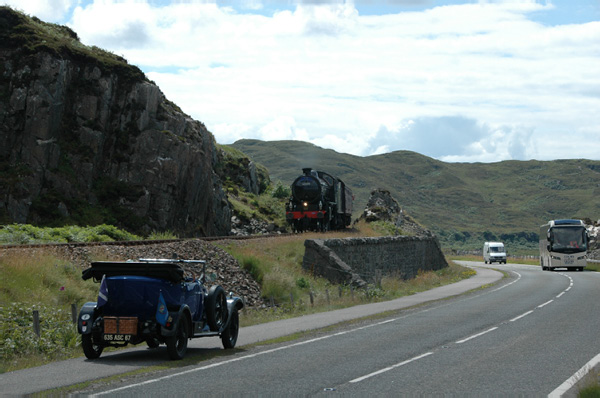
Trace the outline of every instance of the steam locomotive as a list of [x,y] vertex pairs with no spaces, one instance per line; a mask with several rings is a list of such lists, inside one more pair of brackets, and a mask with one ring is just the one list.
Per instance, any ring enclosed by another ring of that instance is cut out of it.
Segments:
[[291,196],[289,202],[286,206],[286,219],[296,233],[307,230],[322,231],[342,229],[350,225],[351,221],[352,207],[354,198],[351,191],[342,180],[322,171],[317,171],[310,168],[303,168],[303,174],[295,179],[291,186]]

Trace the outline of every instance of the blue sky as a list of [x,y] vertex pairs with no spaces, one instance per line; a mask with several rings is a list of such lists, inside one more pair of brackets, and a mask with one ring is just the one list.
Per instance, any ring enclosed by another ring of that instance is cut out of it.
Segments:
[[600,159],[600,51],[600,0],[565,1],[429,1],[409,0],[330,2],[227,1],[214,3],[193,1],[35,0],[0,0],[43,20],[68,25],[76,31],[84,44],[99,46],[127,58],[129,62],[137,65],[184,111],[207,126],[219,143],[226,144],[245,137],[266,140],[294,139],[361,156],[409,149],[448,162],[490,162],[510,160],[577,158]]

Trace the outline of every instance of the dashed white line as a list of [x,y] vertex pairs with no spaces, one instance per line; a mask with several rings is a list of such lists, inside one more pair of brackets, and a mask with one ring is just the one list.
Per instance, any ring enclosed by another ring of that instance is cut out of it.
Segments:
[[518,278],[511,282],[501,286],[497,288],[492,290],[491,292],[495,292],[505,288],[513,284],[518,282],[521,279],[522,275],[515,271],[511,270],[509,271],[512,272],[516,274]]
[[423,358],[433,354],[433,352],[428,352],[423,354],[405,361],[399,363],[366,375],[352,380],[351,379],[350,383],[357,383],[369,378],[383,373],[399,367],[405,365]]
[[555,300],[549,300],[549,301],[540,305],[539,304],[537,308],[542,308],[547,305],[553,302]]
[[510,322],[514,322],[534,312],[531,310],[526,312],[525,313],[518,316],[510,320]]
[[497,329],[499,328],[497,327],[493,327],[489,329],[480,333],[476,334],[461,340],[456,341],[456,344],[461,344],[468,341],[481,336]]
[[[224,365],[232,363],[274,352],[326,339],[336,336],[338,336],[399,320],[403,317],[386,320],[373,324],[360,327],[350,330],[340,332],[276,348],[216,363],[153,379],[147,380],[143,382],[137,383],[90,395],[92,397],[104,395],[128,389],[134,387],[154,383],[163,380]],[[428,356],[433,355],[433,352],[428,352],[418,356],[358,378],[351,380],[350,383],[356,383],[399,367],[411,363]],[[499,327],[493,327],[487,330],[457,341],[456,344],[461,344],[496,330]],[[515,271],[511,271],[518,275],[517,279],[492,291],[492,292],[500,290],[517,282],[521,279],[521,274]],[[571,280],[570,287],[555,297],[560,297],[570,289],[573,285],[572,277],[562,274]],[[534,311],[531,310],[509,321],[513,322],[530,314]],[[538,306],[538,308],[542,308],[555,300],[551,300]],[[599,355],[593,360],[598,360]]]

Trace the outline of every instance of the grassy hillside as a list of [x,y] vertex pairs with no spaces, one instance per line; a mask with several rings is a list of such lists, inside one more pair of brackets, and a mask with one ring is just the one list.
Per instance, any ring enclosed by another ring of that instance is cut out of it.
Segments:
[[231,145],[266,167],[272,180],[289,184],[300,174],[303,167],[311,167],[326,171],[341,178],[350,186],[355,195],[355,217],[361,214],[373,188],[387,188],[410,215],[437,234],[443,246],[455,249],[479,249],[484,240],[502,240],[508,243],[511,251],[536,250],[538,226],[550,219],[561,218],[600,219],[600,161],[579,159],[550,161],[506,161],[494,163],[445,163],[410,151],[399,151],[381,155],[362,157],[340,153],[300,141],[275,141],[241,140]]

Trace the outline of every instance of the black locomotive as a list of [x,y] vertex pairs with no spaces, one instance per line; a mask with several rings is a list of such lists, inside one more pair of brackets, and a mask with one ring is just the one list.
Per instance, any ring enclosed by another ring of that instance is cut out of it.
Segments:
[[303,168],[303,174],[295,179],[291,186],[292,194],[286,208],[286,219],[296,233],[307,230],[322,231],[342,229],[350,225],[353,201],[353,196],[351,191],[342,180],[322,171],[317,171],[310,168]]

